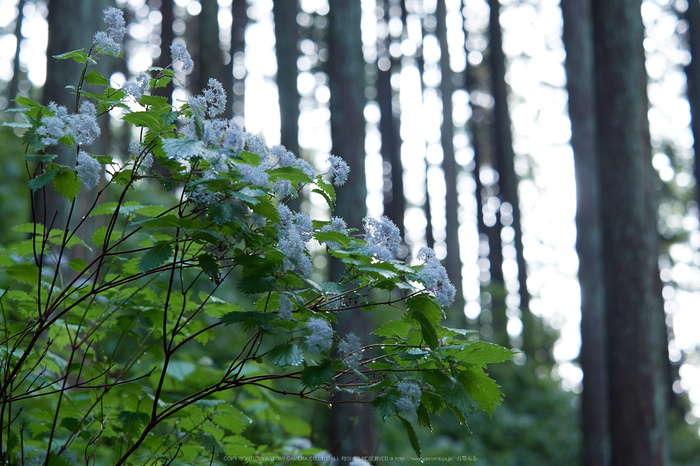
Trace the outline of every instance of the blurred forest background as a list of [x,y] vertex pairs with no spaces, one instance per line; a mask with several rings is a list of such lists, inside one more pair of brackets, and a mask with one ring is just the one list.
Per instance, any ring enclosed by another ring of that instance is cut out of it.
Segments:
[[[358,228],[364,215],[387,215],[402,229],[408,258],[425,245],[434,248],[458,289],[458,300],[446,316],[452,326],[478,330],[482,339],[521,350],[514,363],[493,366],[492,373],[507,396],[492,418],[476,412],[471,419],[472,435],[447,414],[432,434],[421,432],[425,456],[475,455],[480,465],[577,464],[700,464],[700,230],[694,140],[700,141],[700,107],[700,59],[700,2],[682,0],[367,0],[0,0],[0,109],[11,108],[17,95],[68,105],[65,87],[77,83],[79,67],[46,57],[90,46],[93,32],[103,29],[102,10],[112,5],[124,9],[129,29],[122,60],[100,60],[100,72],[117,87],[149,67],[170,65],[169,44],[185,40],[196,66],[165,92],[179,106],[214,77],[223,83],[229,97],[227,116],[263,136],[269,146],[281,144],[313,164],[332,153],[344,158],[352,168],[350,180],[340,191],[336,213]],[[414,456],[398,423],[374,420],[371,411],[316,407],[310,415],[313,443],[335,453]],[[5,226],[28,221],[29,203],[19,141],[6,126],[0,134],[0,215]],[[126,159],[132,128],[123,125],[115,108],[99,152]],[[316,218],[330,215],[312,195],[297,202]],[[320,250],[313,260],[319,274],[334,274]],[[340,323],[368,333],[375,324],[360,320]],[[0,243],[17,239],[11,228],[1,228]],[[348,425],[348,419],[360,420],[358,429]]]

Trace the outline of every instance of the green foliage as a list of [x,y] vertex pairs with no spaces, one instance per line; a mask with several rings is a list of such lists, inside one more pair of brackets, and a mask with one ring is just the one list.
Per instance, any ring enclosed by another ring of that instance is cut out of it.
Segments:
[[[57,56],[84,64],[77,100],[91,101],[101,113],[120,106],[125,122],[140,128],[141,137],[126,163],[102,154],[85,163],[105,163],[109,182],[94,194],[81,192],[94,167],[69,167],[53,163],[47,147],[60,142],[78,150],[81,128],[55,135],[70,123],[57,107],[47,108],[27,98],[18,99],[26,123],[23,140],[27,150],[28,189],[42,194],[50,184],[74,206],[77,196],[85,196],[91,206],[85,216],[59,225],[23,224],[16,230],[29,237],[11,246],[0,262],[0,405],[0,422],[8,427],[0,438],[2,464],[18,464],[24,454],[44,453],[47,464],[99,463],[104,464],[220,464],[226,456],[282,455],[289,451],[280,438],[311,434],[310,426],[288,409],[284,394],[307,402],[334,402],[325,392],[370,393],[379,416],[398,418],[418,456],[422,450],[411,420],[415,410],[419,425],[431,427],[430,417],[448,407],[466,427],[466,418],[477,409],[491,413],[503,395],[484,370],[487,364],[508,360],[514,353],[497,346],[465,339],[467,333],[441,327],[442,311],[431,292],[416,283],[420,266],[409,266],[351,230],[312,220],[285,207],[291,196],[306,188],[322,194],[332,209],[336,191],[302,161],[275,156],[230,121],[207,119],[214,107],[209,97],[194,98],[179,111],[163,97],[136,95],[134,89],[112,89],[99,72],[86,70],[99,58],[90,49]],[[401,317],[376,329],[377,343],[362,335],[354,359],[341,352],[343,336],[333,329],[337,314],[359,308],[374,311],[384,305],[400,310]],[[311,252],[306,245],[312,238],[326,246],[331,257],[346,266],[338,282],[318,284],[311,280]],[[138,191],[140,184],[153,180],[175,193],[159,206]],[[176,75],[161,69],[150,84],[156,86]],[[83,83],[104,88],[102,93],[81,93]],[[101,227],[86,232],[85,219],[99,219]],[[153,158],[162,166],[160,172],[148,169]],[[284,435],[260,433],[261,426]],[[125,105],[127,98],[138,101],[138,107]]]

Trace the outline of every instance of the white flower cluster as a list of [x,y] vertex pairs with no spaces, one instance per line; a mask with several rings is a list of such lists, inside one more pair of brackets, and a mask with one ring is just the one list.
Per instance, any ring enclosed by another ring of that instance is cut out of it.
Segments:
[[397,384],[398,391],[401,395],[396,404],[398,411],[404,413],[414,411],[418,408],[420,401],[421,391],[420,387],[417,383],[409,381],[402,381]]
[[434,293],[437,301],[443,306],[449,306],[455,301],[456,289],[449,279],[446,271],[437,258],[434,251],[426,247],[422,247],[417,256],[419,260],[423,260],[425,264],[418,272],[417,277],[420,282],[430,291]]
[[90,190],[99,184],[101,170],[101,166],[99,162],[84,151],[79,151],[77,157],[77,164],[76,168],[77,174],[85,188]]
[[306,328],[312,333],[306,337],[306,342],[311,353],[317,354],[328,351],[332,347],[333,341],[333,331],[329,323],[325,320],[321,318],[310,318],[306,324]]
[[103,11],[104,15],[104,22],[108,24],[108,30],[97,32],[94,36],[93,43],[99,47],[102,53],[118,56],[120,52],[120,45],[127,30],[125,26],[125,22],[122,11],[113,7],[109,7]]
[[37,134],[42,137],[41,140],[44,145],[56,145],[62,137],[67,136],[72,137],[76,145],[91,145],[101,133],[100,128],[96,121],[97,113],[97,108],[90,102],[85,101],[81,105],[77,114],[68,114],[66,107],[58,105],[54,102],[49,103],[49,110],[53,112],[53,116],[44,116],[41,121],[42,125],[37,130]]

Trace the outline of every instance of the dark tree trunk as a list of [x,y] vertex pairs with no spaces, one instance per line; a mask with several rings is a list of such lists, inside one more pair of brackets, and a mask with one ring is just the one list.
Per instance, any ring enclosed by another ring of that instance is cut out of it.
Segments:
[[518,195],[518,182],[514,167],[514,154],[511,129],[511,120],[508,109],[508,101],[507,88],[505,80],[505,57],[502,46],[502,37],[499,18],[500,4],[498,0],[489,0],[490,10],[490,43],[492,82],[492,91],[495,102],[494,109],[494,148],[501,192],[501,201],[510,203],[512,207],[512,227],[515,233],[514,239],[517,257],[520,304],[523,313],[528,312],[530,297],[527,288],[527,272],[523,252],[522,233]]
[[198,72],[197,77],[197,88],[193,90],[197,93],[201,93],[202,89],[206,88],[209,79],[214,78],[221,82],[225,81],[224,75],[225,71],[223,63],[223,53],[220,46],[219,37],[219,28],[218,17],[219,7],[217,1],[201,1],[202,9],[200,14],[196,17],[198,21],[197,38],[197,42],[199,59],[195,68]]
[[574,152],[577,194],[577,251],[579,259],[579,280],[581,291],[581,346],[580,361],[584,376],[584,390],[582,395],[583,465],[588,466],[606,466],[611,463],[610,446],[606,326],[605,317],[605,295],[603,242],[600,212],[600,191],[599,170],[596,149],[596,119],[593,62],[593,37],[590,0],[563,0],[562,5],[564,24],[564,40],[567,52],[566,68],[569,99],[569,113],[572,130],[571,144]]
[[245,92],[245,75],[246,75],[244,63],[245,51],[245,33],[248,22],[247,12],[248,4],[247,0],[233,0],[232,5],[232,12],[233,18],[231,40],[231,53],[233,65],[233,93],[230,98],[231,103],[234,116],[238,117],[242,122],[244,117],[245,101],[244,90]]
[[298,0],[274,0],[273,8],[275,27],[277,69],[277,84],[278,88],[281,122],[281,144],[295,154],[300,155],[298,138],[299,130],[299,118],[300,114],[299,103],[300,98],[297,86],[297,59],[299,55],[297,47],[298,35],[298,25],[296,19],[298,8]]
[[437,33],[441,52],[440,65],[442,77],[440,87],[443,111],[442,110],[441,142],[443,153],[443,160],[442,165],[444,173],[446,188],[445,200],[446,226],[446,239],[447,255],[445,262],[447,273],[457,290],[457,298],[453,307],[460,313],[456,316],[455,322],[463,323],[464,301],[462,290],[462,262],[460,254],[459,231],[459,221],[458,214],[459,208],[457,188],[458,167],[455,158],[453,141],[454,137],[452,96],[453,92],[452,74],[447,40],[446,13],[445,0],[438,0],[436,13],[437,19]]
[[[385,70],[378,66],[376,83],[377,93],[377,100],[380,110],[380,117],[379,128],[381,135],[381,153],[384,164],[388,164],[390,172],[384,174],[384,213],[394,221],[399,228],[404,238],[405,234],[405,212],[406,204],[404,195],[403,172],[401,157],[401,144],[398,119],[394,114],[394,94],[391,84],[392,72],[401,66],[388,52],[391,41],[390,35],[388,33],[383,43],[379,45],[382,52],[379,59],[388,60],[389,68]],[[389,1],[385,0],[382,4],[385,13],[385,21],[388,25],[389,17]]]
[[[689,24],[688,33],[688,42],[691,54],[691,62],[685,67],[685,71],[687,79],[687,95],[691,111],[691,127],[694,139],[693,147],[695,155],[695,163],[694,172],[696,184],[700,185],[700,163],[698,155],[700,152],[700,2],[694,1],[689,1],[687,10],[683,16]],[[696,201],[700,206],[700,187],[696,187],[695,196]]]
[[13,64],[13,75],[9,87],[9,93],[8,97],[10,100],[16,98],[18,94],[20,78],[21,73],[19,56],[20,52],[20,47],[22,38],[21,29],[23,17],[23,9],[25,4],[25,0],[19,0],[18,7],[18,15],[15,24],[15,29],[14,33],[17,46]]
[[597,137],[601,186],[603,238],[609,358],[610,414],[613,465],[668,465],[666,358],[668,358],[663,305],[658,267],[658,236],[656,228],[655,172],[652,167],[647,109],[645,57],[643,48],[644,30],[640,12],[641,0],[593,0]]
[[[335,214],[345,219],[349,227],[361,228],[362,220],[366,213],[366,193],[364,159],[365,122],[364,115],[365,64],[362,52],[361,27],[361,3],[354,0],[331,0],[329,16],[329,56],[328,67],[331,96],[330,100],[332,152],[346,160],[352,170],[347,184],[339,194]],[[368,456],[374,453],[376,441],[374,437],[374,414],[369,404],[334,404],[331,413],[331,452],[336,456]],[[360,309],[338,313],[340,335],[352,332],[364,340],[370,333],[369,316]],[[335,400],[349,400],[354,398],[346,394],[336,394]],[[339,270],[332,266],[331,273],[334,278],[339,277]]]
[[[173,9],[174,5],[173,0],[161,0],[160,12],[162,16],[160,37],[161,41],[160,48],[160,55],[156,62],[156,66],[163,68],[167,67],[172,63],[170,49],[175,37],[172,26],[175,18]],[[153,90],[154,94],[166,97],[171,99],[173,90],[173,85],[171,81],[167,86]]]

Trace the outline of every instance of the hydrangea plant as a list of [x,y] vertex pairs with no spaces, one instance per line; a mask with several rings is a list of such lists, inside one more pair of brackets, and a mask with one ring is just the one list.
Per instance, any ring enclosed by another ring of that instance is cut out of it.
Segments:
[[[221,118],[227,96],[217,80],[180,107],[151,92],[177,78],[172,68],[153,68],[116,89],[97,70],[87,71],[103,55],[118,55],[125,28],[120,10],[104,10],[109,29],[96,34],[90,51],[77,50],[55,57],[74,60],[84,66],[73,112],[54,103],[44,106],[24,96],[15,100],[26,123],[9,123],[22,128],[30,191],[41,192],[50,185],[71,203],[66,224],[35,223],[17,226],[29,238],[0,253],[0,423],[0,453],[2,464],[170,464],[176,459],[187,464],[210,464],[232,457],[289,454],[282,442],[255,445],[246,435],[251,420],[278,395],[333,404],[332,392],[344,391],[367,396],[380,417],[398,416],[418,456],[421,450],[412,423],[431,427],[431,416],[450,409],[463,424],[475,408],[491,412],[503,396],[485,371],[487,364],[511,359],[511,350],[467,338],[469,332],[440,326],[444,308],[453,303],[455,291],[433,250],[422,249],[415,266],[398,259],[401,239],[397,227],[387,218],[365,218],[363,232],[348,227],[343,219],[319,220],[288,208],[288,201],[304,190],[323,196],[331,210],[336,202],[335,187],[346,183],[349,167],[340,157],[330,156],[326,173],[317,174],[311,165],[280,146],[269,148],[259,136],[247,132],[232,120]],[[96,117],[119,108],[124,122],[138,128],[139,138],[121,158],[95,154],[88,149],[101,133]],[[368,335],[338,334],[337,315],[355,309],[392,311],[394,317]],[[335,282],[314,282],[310,244],[323,245],[329,258],[344,264],[346,272]],[[148,205],[138,191],[140,180],[158,181],[171,195],[169,205]],[[91,204],[87,217],[103,218],[103,226],[88,233],[85,218],[72,218],[77,195]],[[75,166],[58,163],[50,147],[65,144],[77,154]],[[183,43],[172,45],[172,60],[187,69],[194,65]],[[249,299],[226,302],[222,288],[233,286]],[[83,84],[95,85],[101,92],[84,92]],[[239,402],[241,392],[252,396],[247,404]]]

